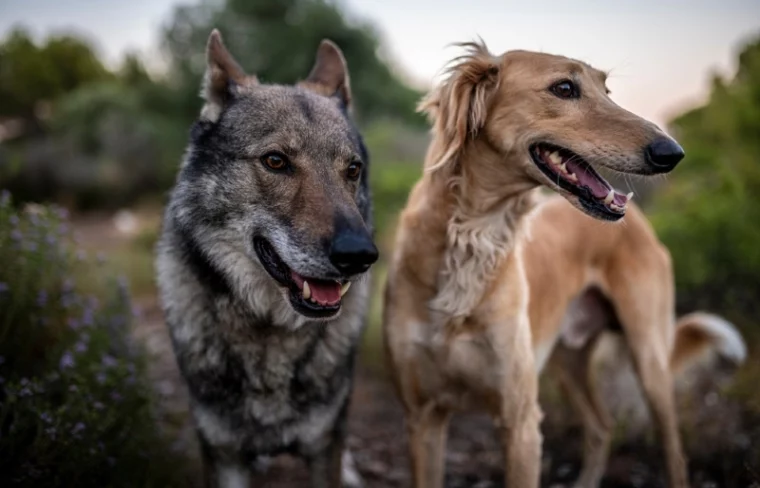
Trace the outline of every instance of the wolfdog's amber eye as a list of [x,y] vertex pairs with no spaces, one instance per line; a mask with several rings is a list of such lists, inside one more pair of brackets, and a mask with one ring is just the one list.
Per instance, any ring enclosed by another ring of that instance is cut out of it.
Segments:
[[557,83],[556,83],[550,87],[550,91],[554,94],[560,98],[566,99],[579,98],[580,96],[580,91],[575,83],[569,80],[563,80]]
[[288,167],[288,162],[285,156],[277,153],[271,152],[273,153],[268,153],[261,157],[261,161],[270,169],[276,171],[282,171]]
[[348,166],[346,174],[350,180],[357,180],[361,174],[362,164],[359,162],[353,162]]

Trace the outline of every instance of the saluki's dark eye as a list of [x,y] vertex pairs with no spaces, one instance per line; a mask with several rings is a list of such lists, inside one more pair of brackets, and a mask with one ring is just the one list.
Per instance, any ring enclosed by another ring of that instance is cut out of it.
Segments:
[[289,162],[285,156],[279,153],[275,152],[271,152],[262,156],[261,160],[264,165],[271,170],[276,171],[282,171],[286,170],[289,166]]
[[580,90],[576,84],[569,80],[563,80],[556,83],[550,87],[550,91],[555,95],[560,98],[567,99],[580,98]]
[[362,169],[362,162],[352,162],[348,167],[346,171],[346,175],[349,180],[355,181],[360,177]]

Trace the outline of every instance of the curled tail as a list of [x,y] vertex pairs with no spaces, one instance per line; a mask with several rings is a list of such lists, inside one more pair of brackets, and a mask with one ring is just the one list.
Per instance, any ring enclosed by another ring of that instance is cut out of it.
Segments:
[[733,324],[716,315],[703,312],[694,312],[681,317],[677,322],[675,345],[671,355],[671,370],[677,373],[698,359],[711,352],[716,353],[721,357],[737,365],[741,364],[745,361],[747,354],[746,345],[741,335]]

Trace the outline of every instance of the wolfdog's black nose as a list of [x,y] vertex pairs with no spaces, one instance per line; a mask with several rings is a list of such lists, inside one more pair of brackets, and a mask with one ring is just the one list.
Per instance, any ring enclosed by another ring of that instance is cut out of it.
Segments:
[[647,160],[654,169],[658,172],[666,172],[670,171],[684,158],[685,154],[680,145],[673,140],[667,137],[661,137],[647,146],[646,151]]
[[378,258],[378,250],[370,237],[366,231],[362,231],[347,230],[338,233],[332,241],[329,256],[331,262],[340,272],[349,275],[365,272]]

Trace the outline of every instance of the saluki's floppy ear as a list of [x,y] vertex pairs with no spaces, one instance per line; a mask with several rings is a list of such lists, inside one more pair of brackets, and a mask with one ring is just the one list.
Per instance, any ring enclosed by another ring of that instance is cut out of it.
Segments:
[[258,83],[256,77],[247,75],[224,46],[220,32],[214,28],[209,37],[206,50],[207,65],[201,95],[206,101],[201,112],[201,118],[213,122],[217,121],[227,100],[243,87],[252,86]]
[[318,48],[315,63],[309,75],[301,84],[306,88],[328,97],[337,96],[346,107],[350,107],[351,96],[349,75],[346,61],[340,48],[334,43],[327,39],[323,39]]
[[465,54],[453,60],[454,64],[447,69],[448,76],[442,84],[431,92],[418,106],[418,111],[426,114],[433,125],[433,133],[438,142],[430,147],[435,151],[427,158],[425,171],[434,171],[444,167],[455,160],[458,154],[464,147],[468,139],[476,137],[486,122],[488,105],[498,86],[499,80],[500,63],[488,50],[485,44],[481,41],[477,43],[464,43],[458,45],[467,49]]

